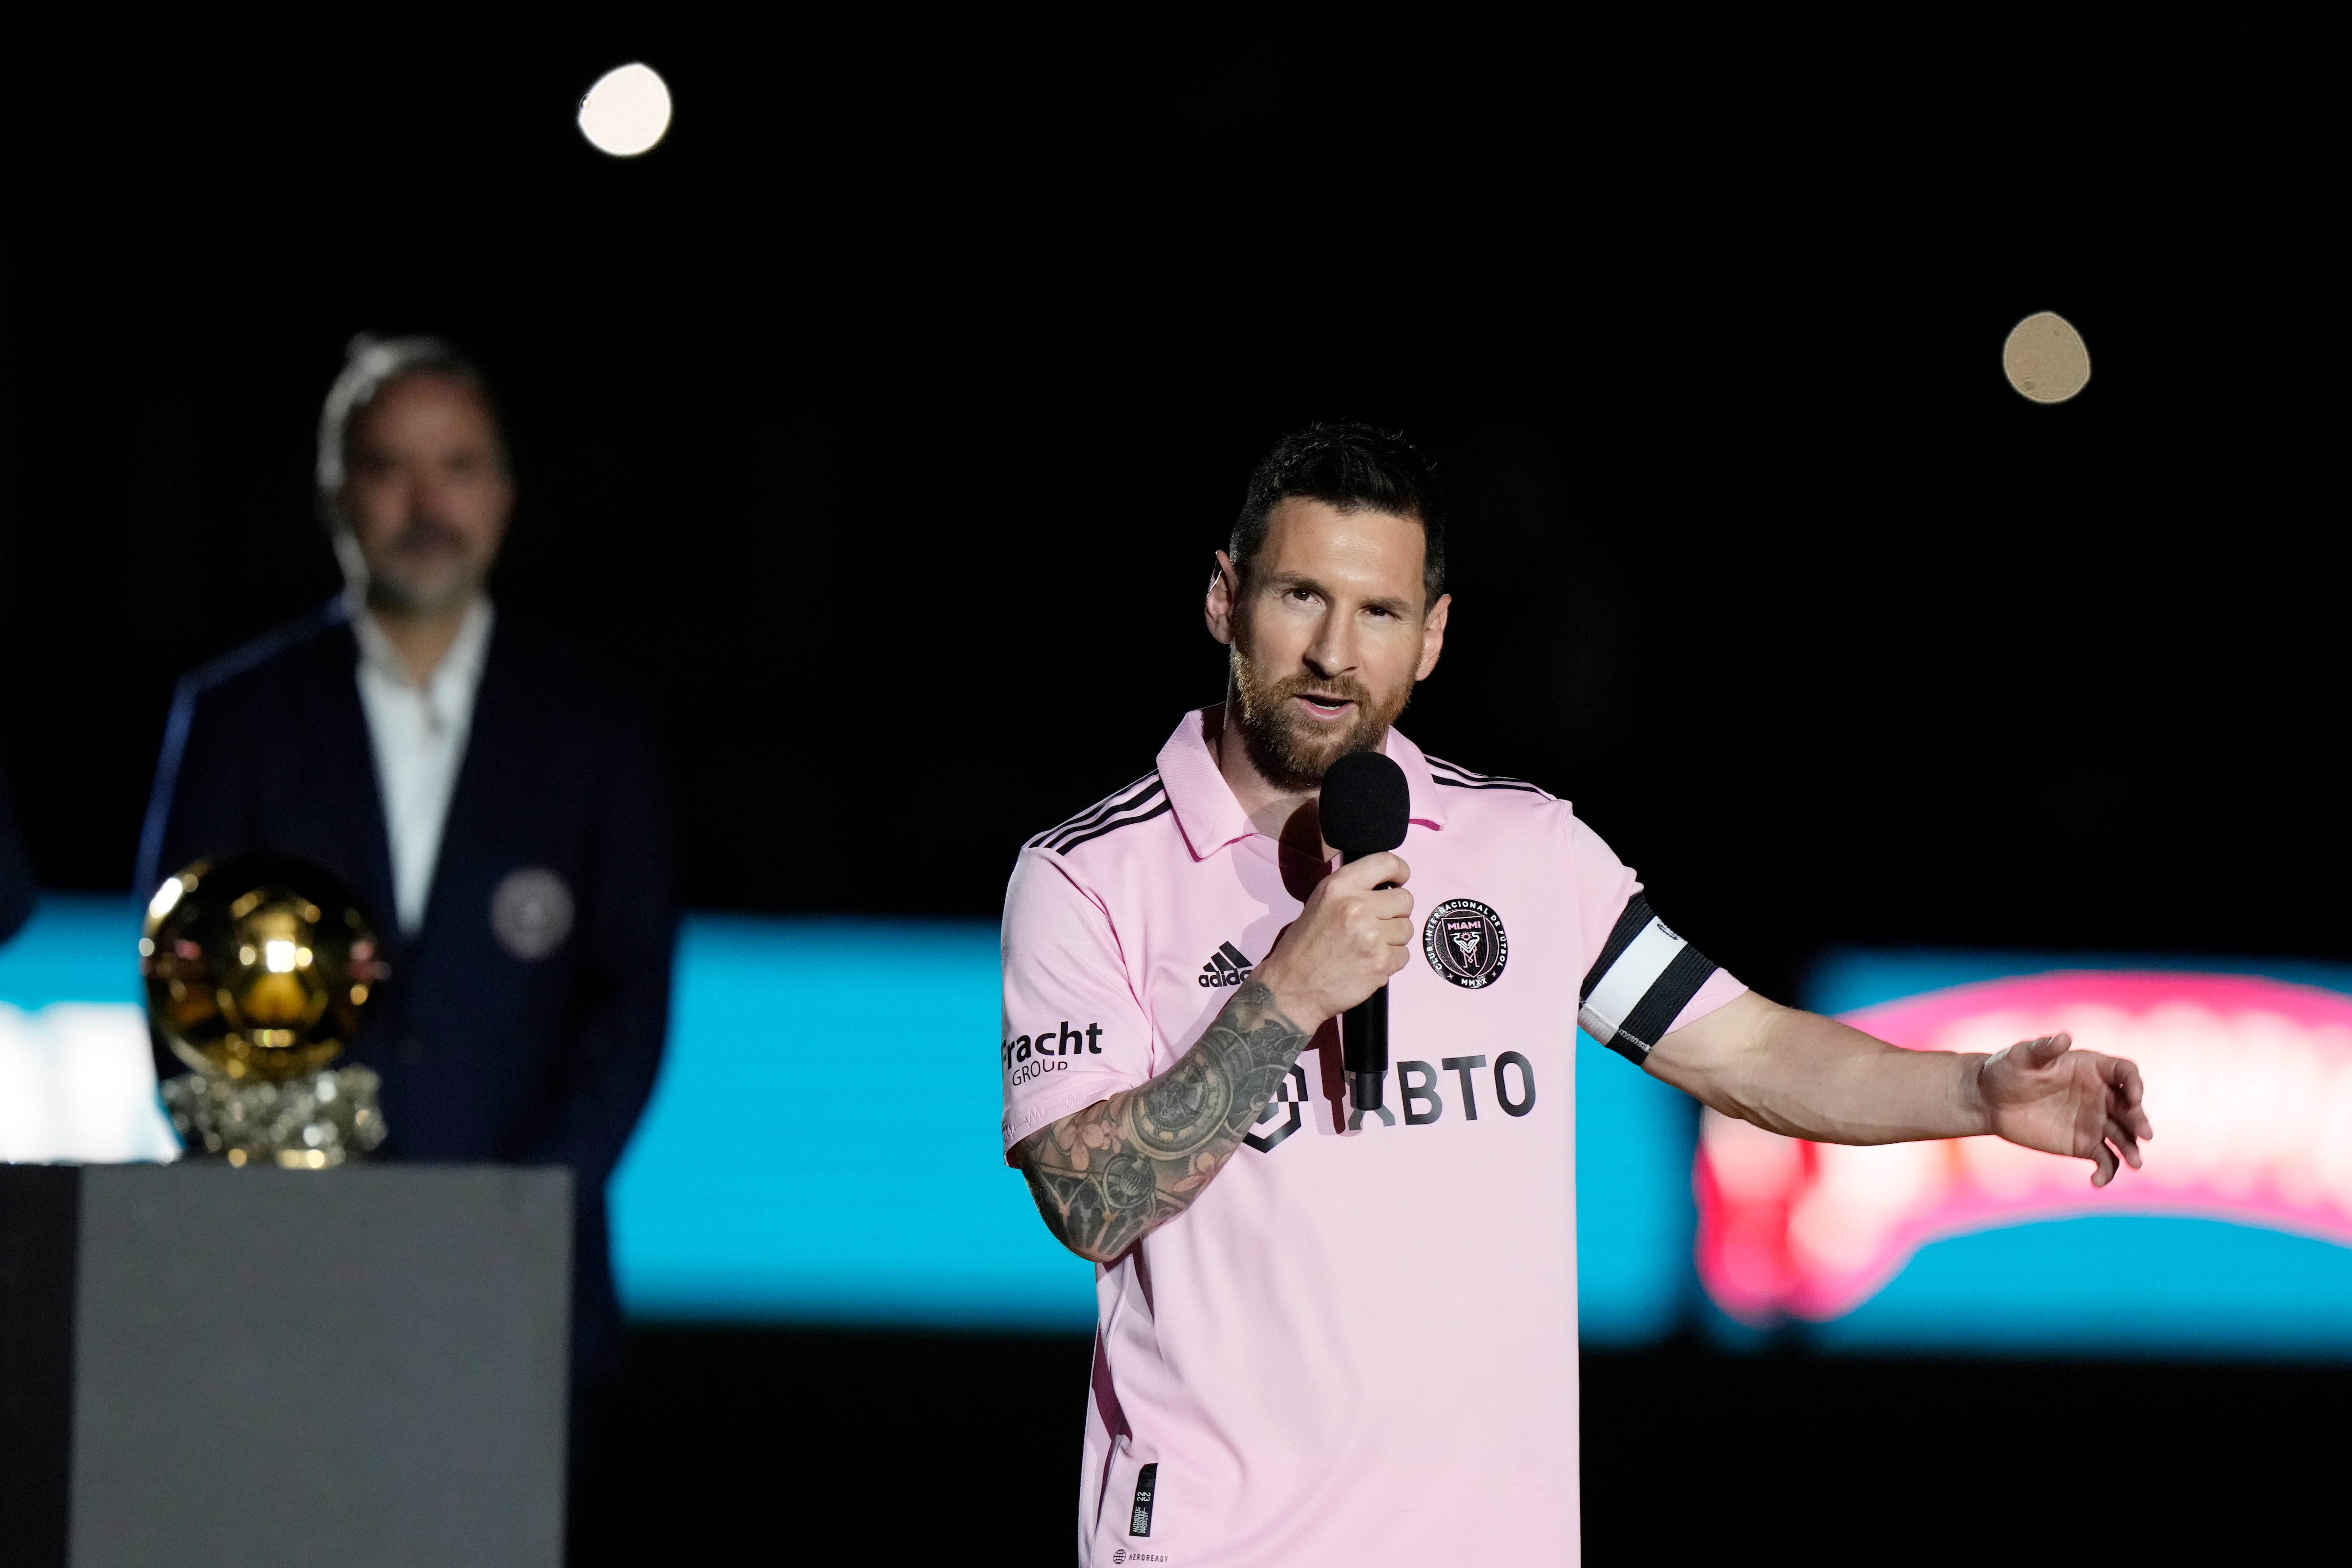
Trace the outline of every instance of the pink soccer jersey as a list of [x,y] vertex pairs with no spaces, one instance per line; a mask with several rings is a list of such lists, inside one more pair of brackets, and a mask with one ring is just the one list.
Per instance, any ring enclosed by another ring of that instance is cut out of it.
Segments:
[[[1320,1032],[1252,1135],[1192,1207],[1097,1274],[1097,1336],[1080,1486],[1080,1557],[1088,1565],[1427,1564],[1575,1561],[1580,1546],[1573,1132],[1574,1041],[1579,1021],[1637,1060],[1667,1029],[1720,1006],[1742,989],[1650,915],[1633,874],[1555,796],[1428,758],[1393,730],[1384,744],[1411,786],[1407,858],[1421,950],[1391,984],[1391,1067],[1382,1112],[1348,1110],[1336,1029]],[[1004,1143],[1170,1068],[1198,1039],[1303,904],[1284,884],[1275,841],[1256,832],[1219,773],[1198,712],[1185,716],[1148,777],[1026,846],[1009,885],[1003,932]]]

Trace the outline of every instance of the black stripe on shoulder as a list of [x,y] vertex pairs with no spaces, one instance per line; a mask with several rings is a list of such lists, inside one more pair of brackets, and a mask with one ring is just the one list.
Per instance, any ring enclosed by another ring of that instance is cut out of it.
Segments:
[[1424,754],[1424,761],[1434,770],[1441,771],[1454,779],[1468,783],[1482,784],[1525,784],[1527,781],[1478,772],[1444,759]]
[[1424,760],[1433,769],[1441,769],[1462,778],[1489,782],[1496,780],[1500,775],[1490,775],[1468,769],[1461,764],[1433,755],[1424,753]]
[[1147,786],[1158,787],[1159,777],[1155,769],[1072,816],[1035,836],[1027,842],[1026,847],[1042,847],[1058,835],[1088,826],[1139,798],[1136,793]]
[[1525,781],[1475,773],[1439,758],[1425,756],[1424,760],[1431,765],[1433,782],[1449,787],[1470,789],[1507,790],[1535,794],[1545,798],[1555,798],[1539,786]]
[[1048,838],[1046,847],[1059,851],[1079,838],[1091,836],[1166,798],[1164,790],[1156,780],[1128,796],[1108,811],[1090,814],[1088,820],[1059,830]]
[[1475,784],[1433,773],[1433,783],[1450,787],[1473,790],[1503,790],[1532,794],[1550,799],[1548,792],[1534,784],[1526,783],[1507,783]]
[[1069,852],[1086,843],[1122,828],[1155,818],[1171,811],[1173,804],[1162,794],[1150,808],[1138,814],[1117,817],[1055,846],[1055,853],[1066,856]]

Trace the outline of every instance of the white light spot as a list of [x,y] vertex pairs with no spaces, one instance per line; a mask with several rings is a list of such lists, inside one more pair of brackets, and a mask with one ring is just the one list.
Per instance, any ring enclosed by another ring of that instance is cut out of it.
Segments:
[[174,909],[186,890],[181,879],[175,876],[163,882],[154,893],[148,907],[149,919],[160,921]]
[[577,123],[585,138],[600,151],[618,158],[643,154],[661,141],[671,121],[672,100],[667,85],[656,72],[642,62],[619,66],[598,79],[582,99]]
[[2054,312],[2042,311],[2025,318],[2013,328],[2003,346],[2003,368],[2012,386],[2028,399],[2043,404],[2063,403],[2079,394],[2090,379],[2091,368],[2086,346],[2075,327]]
[[297,967],[297,952],[295,942],[284,940],[269,940],[265,942],[265,968],[271,973],[289,973]]

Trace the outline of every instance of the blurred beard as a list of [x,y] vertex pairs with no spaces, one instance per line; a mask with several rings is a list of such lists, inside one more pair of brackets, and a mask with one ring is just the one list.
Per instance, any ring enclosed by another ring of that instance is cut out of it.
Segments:
[[[1409,680],[1384,700],[1350,678],[1324,679],[1303,673],[1268,681],[1237,641],[1231,648],[1229,659],[1234,711],[1246,755],[1263,777],[1285,792],[1304,793],[1316,788],[1331,764],[1343,756],[1378,749],[1387,729],[1408,706],[1413,684]],[[1347,699],[1355,705],[1356,720],[1338,733],[1316,727],[1297,712],[1289,699],[1308,691]]]
[[467,536],[431,518],[415,519],[392,540],[368,572],[366,597],[372,606],[407,615],[437,615],[464,606],[483,589],[485,574],[473,559]]

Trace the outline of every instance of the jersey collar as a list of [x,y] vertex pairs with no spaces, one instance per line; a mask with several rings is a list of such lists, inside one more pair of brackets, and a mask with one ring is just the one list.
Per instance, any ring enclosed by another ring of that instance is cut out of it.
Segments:
[[[1206,740],[1206,723],[1217,708],[1187,712],[1158,755],[1157,763],[1160,781],[1194,859],[1206,859],[1226,847],[1252,837],[1256,831],[1223,777]],[[1390,729],[1382,751],[1397,763],[1408,780],[1411,820],[1432,829],[1443,829],[1445,818],[1431,773],[1422,751],[1399,731]]]

